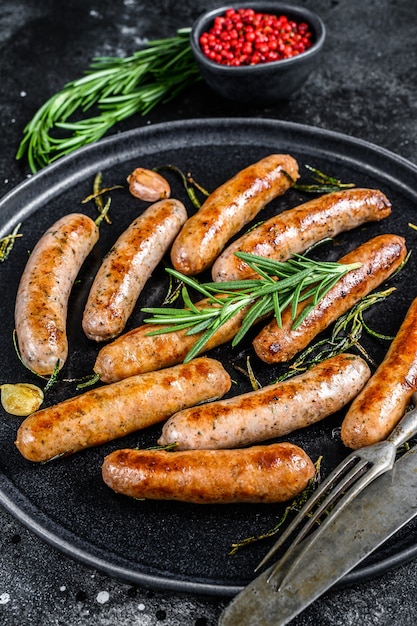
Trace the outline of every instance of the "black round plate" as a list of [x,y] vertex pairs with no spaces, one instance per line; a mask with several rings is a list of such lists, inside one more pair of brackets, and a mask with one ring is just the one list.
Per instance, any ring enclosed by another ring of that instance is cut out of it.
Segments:
[[[405,235],[410,250],[417,234],[408,224],[417,221],[417,168],[403,159],[374,145],[324,130],[291,123],[240,118],[193,120],[155,125],[112,136],[66,157],[22,183],[0,201],[0,237],[7,235],[21,221],[21,233],[8,260],[0,265],[0,296],[2,301],[1,354],[1,382],[38,381],[19,362],[13,344],[13,310],[17,286],[30,250],[49,225],[60,216],[76,210],[96,215],[95,203],[81,204],[82,199],[91,194],[94,176],[101,170],[105,187],[122,183],[124,189],[111,192],[111,225],[101,224],[101,239],[82,270],[71,296],[68,325],[71,353],[61,378],[74,379],[90,374],[98,347],[85,339],[81,330],[81,315],[91,280],[103,256],[118,236],[146,205],[129,195],[125,178],[136,166],[151,167],[172,164],[189,173],[210,191],[241,169],[272,152],[287,152],[299,161],[303,182],[311,180],[307,164],[346,182],[354,182],[357,186],[381,188],[393,203],[392,215],[382,223],[370,224],[343,235],[318,249],[317,254],[333,261],[366,240],[385,231]],[[13,443],[20,420],[2,412],[0,424],[0,503],[24,524],[61,551],[112,576],[146,586],[177,591],[232,596],[252,579],[254,568],[271,544],[259,542],[230,556],[231,543],[272,528],[283,511],[284,505],[194,505],[162,501],[137,501],[112,493],[101,480],[101,464],[105,455],[116,448],[155,445],[161,427],[154,427],[109,444],[40,465],[23,460]],[[415,294],[416,260],[412,257],[403,271],[388,282],[397,289],[388,299],[367,313],[367,324],[384,334],[395,334]],[[323,455],[322,473],[326,474],[347,454],[338,437],[342,413],[286,438],[302,446],[314,460]],[[411,524],[342,581],[349,584],[385,571],[417,555],[417,524]],[[211,355],[221,360],[237,382],[232,394],[249,390],[249,382],[234,366],[248,355],[258,378],[264,384],[272,381],[283,367],[267,367],[256,359],[249,340],[232,351],[228,345],[214,350]],[[137,327],[142,318],[141,307],[158,305],[168,288],[168,278],[161,264],[141,296],[127,328]],[[306,201],[308,196],[292,189],[265,208],[258,220]],[[74,382],[58,382],[46,397],[49,405],[77,393]],[[364,338],[365,347],[377,362],[381,360],[389,342]],[[174,196],[183,200],[191,213],[192,209],[179,177],[167,170]]]

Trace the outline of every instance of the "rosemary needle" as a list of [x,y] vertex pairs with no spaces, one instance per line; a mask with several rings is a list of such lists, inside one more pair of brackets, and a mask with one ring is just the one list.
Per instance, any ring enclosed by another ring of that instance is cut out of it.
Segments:
[[[153,335],[187,329],[186,335],[203,333],[186,356],[185,363],[195,357],[217,331],[238,312],[247,308],[242,324],[231,344],[236,347],[255,322],[273,313],[281,326],[281,313],[287,307],[291,307],[294,329],[298,326],[311,309],[322,299],[341,277],[350,271],[359,267],[360,263],[346,264],[331,262],[320,262],[298,255],[284,262],[268,259],[247,253],[239,252],[235,254],[244,260],[260,277],[255,279],[247,279],[225,282],[210,282],[201,284],[193,278],[184,275],[171,268],[165,268],[168,273],[183,282],[182,293],[185,307],[181,309],[169,307],[143,308],[142,311],[153,316],[144,320],[145,323],[162,325],[162,327],[148,333]],[[198,307],[193,304],[187,286],[192,288],[207,298],[207,306]],[[300,316],[296,317],[298,303],[307,299],[312,299]]]
[[279,377],[277,381],[283,381],[302,372],[327,359],[347,351],[354,347],[374,366],[376,365],[373,359],[369,356],[360,342],[363,330],[369,335],[384,340],[390,341],[394,338],[384,335],[370,328],[363,319],[364,312],[371,307],[381,302],[394,292],[396,288],[390,288],[385,290],[371,293],[363,298],[346,313],[339,317],[335,323],[330,337],[321,340],[309,346],[299,355],[286,372]]
[[0,262],[4,262],[8,257],[13,247],[16,238],[21,237],[21,234],[18,232],[21,226],[21,223],[18,223],[10,234],[4,237],[0,238]]
[[[32,172],[85,145],[99,139],[116,123],[136,113],[146,115],[156,104],[169,102],[189,85],[201,78],[193,57],[189,41],[190,28],[177,30],[176,36],[149,42],[147,46],[128,57],[99,57],[93,60],[84,76],[65,85],[61,91],[52,96],[40,107],[26,127],[15,158],[20,159],[26,155]],[[95,115],[69,121],[74,114],[82,115],[94,105],[98,108]]]

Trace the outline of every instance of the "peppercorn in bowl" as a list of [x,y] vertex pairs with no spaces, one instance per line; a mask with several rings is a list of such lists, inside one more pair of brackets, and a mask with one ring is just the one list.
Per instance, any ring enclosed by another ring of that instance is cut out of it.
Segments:
[[193,25],[191,33],[191,47],[201,75],[212,90],[223,98],[250,104],[266,104],[287,99],[300,88],[317,66],[325,38],[325,26],[320,17],[307,9],[278,2],[260,1],[228,5],[208,12],[200,16]]

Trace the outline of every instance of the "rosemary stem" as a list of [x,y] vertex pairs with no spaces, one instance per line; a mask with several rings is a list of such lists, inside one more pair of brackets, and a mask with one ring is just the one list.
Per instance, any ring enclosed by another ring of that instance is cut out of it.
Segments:
[[[90,67],[83,76],[66,84],[61,91],[52,96],[40,107],[24,130],[23,137],[16,154],[17,160],[27,156],[29,166],[33,173],[74,150],[99,139],[117,123],[137,113],[145,115],[158,104],[168,102],[194,82],[201,79],[192,54],[189,39],[190,29],[180,29],[174,37],[151,41],[146,47],[125,58],[111,57],[97,57],[91,62]],[[90,117],[81,115],[96,104],[97,114]],[[68,121],[75,114],[83,119]]]
[[[203,333],[187,355],[186,360],[193,358],[213,336],[221,326],[242,310],[246,310],[242,323],[232,342],[232,347],[236,346],[256,322],[274,313],[278,324],[281,325],[281,311],[290,306],[294,329],[298,326],[308,313],[346,273],[360,267],[359,263],[348,264],[318,262],[301,256],[280,262],[250,254],[245,254],[245,259],[255,270],[260,268],[262,275],[257,279],[239,280],[227,283],[212,282],[203,284],[168,267],[166,271],[184,283],[182,291],[185,309],[163,307],[141,309],[146,313],[151,313],[153,317],[145,319],[145,323],[157,324],[162,327],[148,334],[154,335],[187,328],[187,335]],[[207,298],[207,303],[198,306],[194,305],[185,285],[194,288]],[[308,298],[312,301],[297,314],[298,304]]]

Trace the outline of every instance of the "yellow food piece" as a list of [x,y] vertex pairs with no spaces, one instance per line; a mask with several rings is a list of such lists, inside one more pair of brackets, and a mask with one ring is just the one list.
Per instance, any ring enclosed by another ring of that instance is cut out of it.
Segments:
[[25,416],[29,415],[38,409],[42,404],[44,397],[43,391],[35,385],[27,383],[17,383],[15,384],[5,384],[1,385],[1,403],[5,411],[10,414],[18,416]]

